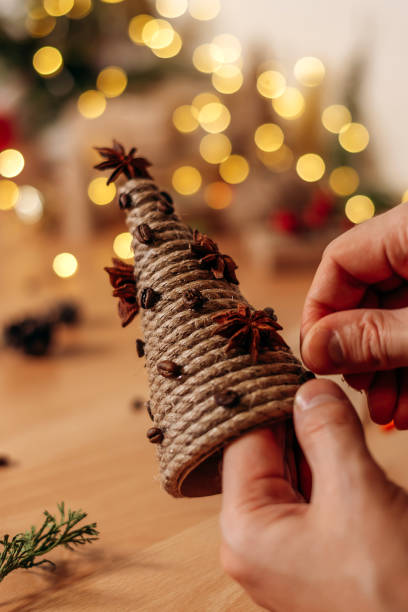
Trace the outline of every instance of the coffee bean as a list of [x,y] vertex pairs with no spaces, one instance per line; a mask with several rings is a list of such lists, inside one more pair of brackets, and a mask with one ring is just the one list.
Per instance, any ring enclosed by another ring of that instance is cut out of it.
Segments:
[[120,194],[119,199],[119,207],[122,209],[127,209],[131,208],[132,202],[131,196],[127,193],[125,192]]
[[136,349],[138,357],[142,358],[145,354],[144,347],[145,347],[145,343],[144,341],[140,339],[136,339]]
[[205,302],[209,299],[205,297],[201,293],[198,289],[190,289],[185,291],[184,296],[184,300],[187,306],[188,306],[194,310],[200,310]]
[[153,308],[160,298],[160,294],[153,289],[149,287],[142,289],[140,297],[140,304],[142,308],[147,309]]
[[165,214],[171,214],[174,212],[174,208],[167,200],[161,199],[157,201],[157,209],[161,212]]
[[177,378],[181,373],[181,369],[179,365],[169,360],[163,360],[157,364],[158,373],[167,378]]
[[235,407],[239,401],[239,395],[233,390],[228,389],[226,390],[222,390],[215,393],[214,398],[217,405],[227,408]]
[[164,437],[163,434],[162,430],[156,427],[151,427],[146,433],[147,437],[151,443],[161,443]]
[[315,379],[316,377],[314,373],[310,371],[306,371],[302,373],[301,378],[303,384],[309,380]]
[[274,309],[270,307],[266,307],[265,309],[264,307],[264,312],[271,318],[275,321],[277,321],[277,316],[275,313]]
[[153,242],[154,238],[154,234],[152,230],[148,224],[144,223],[143,223],[139,225],[138,225],[135,232],[135,236],[140,243],[145,244],[149,244]]

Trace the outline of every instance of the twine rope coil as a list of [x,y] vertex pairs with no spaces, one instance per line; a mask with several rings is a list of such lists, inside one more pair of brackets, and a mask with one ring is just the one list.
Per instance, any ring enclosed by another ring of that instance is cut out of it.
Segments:
[[[133,237],[134,266],[138,292],[149,286],[161,295],[152,309],[142,309],[142,325],[151,393],[150,406],[155,425],[162,430],[164,437],[157,449],[162,485],[173,496],[214,494],[220,491],[220,474],[215,470],[213,474],[195,472],[205,459],[218,454],[225,444],[252,428],[289,418],[292,412],[293,399],[304,371],[299,361],[286,349],[268,350],[261,353],[257,364],[251,363],[250,355],[235,351],[225,352],[226,339],[213,333],[217,326],[210,316],[217,312],[234,308],[240,303],[248,304],[236,285],[213,278],[208,270],[201,269],[189,246],[193,239],[192,230],[182,222],[175,213],[165,214],[158,209],[159,190],[152,181],[144,179],[131,179],[122,190],[132,198],[127,213],[128,228]],[[199,289],[207,300],[200,311],[196,312],[185,303],[183,295],[187,289]],[[240,398],[237,406],[227,408],[216,404],[214,393],[227,389],[235,391]],[[174,361],[182,370],[178,378],[164,378],[157,370],[157,363],[164,360]],[[140,243],[136,236],[136,229],[142,223],[147,223],[155,235],[152,244]]]

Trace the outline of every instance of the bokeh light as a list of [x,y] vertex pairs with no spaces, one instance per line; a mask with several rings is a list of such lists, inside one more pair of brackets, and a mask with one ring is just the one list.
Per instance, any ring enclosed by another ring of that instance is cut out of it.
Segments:
[[109,4],[114,4],[119,3],[125,0],[100,0],[103,2]]
[[67,252],[58,253],[54,258],[52,266],[54,271],[56,275],[62,278],[69,278],[75,274],[78,268],[78,262],[76,258],[73,254]]
[[159,14],[165,17],[170,18],[174,18],[178,17],[182,15],[186,12],[188,5],[188,0],[156,0],[156,9]]
[[212,164],[218,164],[226,160],[231,153],[232,147],[230,140],[225,134],[207,134],[202,139],[200,143],[200,153],[204,160]]
[[154,19],[152,15],[146,14],[139,14],[131,19],[129,23],[128,32],[129,36],[133,43],[139,45],[143,45],[144,43],[142,36],[143,30],[146,24],[150,21]]
[[238,61],[241,55],[242,49],[240,41],[234,36],[230,34],[222,34],[215,36],[212,42],[210,51],[217,63],[231,64]]
[[247,161],[244,157],[240,155],[235,154],[228,157],[225,161],[220,164],[219,168],[219,172],[222,179],[226,182],[232,184],[237,184],[242,182],[248,177],[249,171],[249,165]]
[[39,190],[30,185],[24,185],[19,188],[19,194],[18,199],[15,205],[15,211],[20,220],[28,224],[33,224],[39,221],[43,215],[43,197]]
[[349,110],[345,105],[334,104],[336,105],[331,105],[325,108],[322,114],[322,122],[324,126],[328,131],[338,134],[342,129],[346,125],[350,123],[352,118]]
[[115,66],[108,66],[99,73],[96,84],[98,89],[107,97],[112,98],[121,95],[126,88],[128,80],[126,73],[122,68]]
[[25,161],[22,153],[15,149],[5,149],[0,154],[0,174],[7,178],[12,178],[20,174],[24,167]]
[[116,187],[114,183],[111,183],[108,185],[105,177],[99,177],[92,179],[88,186],[88,195],[91,201],[97,205],[103,206],[109,204],[114,198],[116,194]]
[[68,15],[72,19],[81,19],[87,16],[91,11],[93,7],[92,0],[75,0],[74,5]]
[[182,40],[180,36],[177,32],[174,32],[174,36],[172,42],[168,46],[158,49],[152,48],[152,52],[158,57],[166,59],[176,56],[180,52],[182,48]]
[[334,193],[340,196],[345,196],[350,195],[355,192],[359,185],[359,177],[357,172],[354,168],[347,166],[341,166],[336,168],[330,173],[329,180],[329,185]]
[[200,189],[202,182],[201,174],[195,167],[191,166],[182,166],[175,170],[172,176],[172,184],[175,190],[179,193],[183,195],[191,195],[195,193]]
[[220,62],[216,60],[214,56],[213,45],[209,43],[204,43],[195,48],[193,53],[192,60],[194,66],[198,71],[209,74],[213,72],[216,68],[220,66]]
[[143,28],[142,33],[142,39],[145,45],[153,49],[162,49],[168,47],[173,41],[175,34],[175,32],[172,26],[168,21],[161,19],[152,19],[147,22]]
[[257,149],[257,156],[268,169],[275,172],[284,172],[288,170],[292,167],[294,160],[294,156],[293,152],[287,145],[283,144],[278,150],[269,152]]
[[216,181],[207,185],[204,191],[204,199],[209,207],[216,210],[220,210],[226,208],[231,204],[233,197],[233,192],[231,187],[227,184],[221,181]]
[[220,103],[220,99],[215,93],[209,92],[203,92],[196,95],[192,102],[192,106],[199,111],[207,104],[214,103]]
[[214,103],[205,104],[199,112],[198,120],[202,128],[209,133],[218,133],[224,131],[230,123],[231,117],[230,113],[227,107],[221,103],[213,102]]
[[64,15],[70,12],[74,5],[74,0],[43,0],[43,6],[45,10],[50,16],[57,17]]
[[340,145],[347,151],[351,153],[357,153],[363,151],[367,146],[369,142],[369,134],[367,129],[363,124],[353,122],[344,126],[340,132],[338,137]]
[[212,83],[215,89],[220,92],[226,94],[232,94],[239,90],[243,83],[243,76],[240,68],[233,64],[224,64],[215,69],[212,75]]
[[0,210],[8,210],[12,209],[15,205],[17,201],[19,193],[19,189],[17,185],[13,181],[6,179],[0,179]]
[[278,125],[271,123],[267,123],[258,127],[256,130],[254,139],[256,144],[258,148],[264,151],[269,152],[278,150],[282,145],[284,141],[284,135],[282,129]]
[[25,22],[25,26],[30,35],[35,38],[40,38],[46,36],[52,32],[56,24],[56,19],[48,15],[43,11],[41,16],[37,14],[33,11],[30,11],[28,16]]
[[296,166],[296,171],[300,178],[305,181],[309,182],[313,182],[317,181],[321,179],[325,172],[325,164],[323,159],[319,155],[312,153],[308,153],[301,156],[298,160]]
[[220,4],[220,0],[190,0],[189,5],[189,11],[192,17],[198,20],[204,21],[213,19],[219,14],[221,6]]
[[102,92],[95,90],[88,90],[80,95],[78,99],[77,106],[80,114],[86,118],[91,119],[96,118],[103,114],[105,110],[106,106],[106,101],[105,97]]
[[287,87],[283,93],[283,94],[276,98],[272,99],[272,106],[276,113],[283,118],[290,120],[296,119],[303,114],[305,106],[305,101],[301,92],[297,89],[293,87]]
[[263,72],[258,76],[257,81],[257,88],[259,93],[263,96],[271,99],[276,98],[282,95],[286,88],[286,80],[284,76],[279,72],[274,70],[268,70]]
[[133,252],[131,247],[132,241],[132,235],[128,232],[119,233],[115,238],[113,242],[113,251],[119,258],[124,259],[128,259],[133,258]]
[[405,190],[403,194],[402,193],[401,203],[406,202],[408,202],[408,190]]
[[198,128],[199,124],[197,118],[198,114],[198,110],[192,106],[188,105],[182,105],[174,110],[172,118],[175,128],[182,133],[190,133],[194,131]]
[[57,48],[50,46],[44,46],[36,51],[33,57],[33,65],[36,71],[42,76],[49,77],[54,76],[62,69],[63,63],[63,59],[61,53]]
[[321,60],[315,57],[303,57],[296,62],[294,69],[294,74],[297,80],[302,84],[309,87],[313,87],[319,85],[325,77],[325,67]]
[[375,206],[372,200],[368,197],[364,195],[355,195],[348,199],[345,206],[345,213],[348,219],[353,223],[357,224],[367,220],[374,216],[375,212]]

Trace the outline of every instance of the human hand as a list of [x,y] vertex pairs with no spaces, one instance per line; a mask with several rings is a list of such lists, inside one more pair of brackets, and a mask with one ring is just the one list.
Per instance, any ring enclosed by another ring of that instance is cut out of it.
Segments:
[[408,495],[387,479],[370,455],[365,443],[361,425],[350,403],[339,387],[330,381],[320,379],[307,382],[299,391],[295,404],[294,419],[297,436],[312,470],[313,486],[311,504],[304,503],[285,477],[283,455],[273,431],[264,429],[251,432],[229,445],[224,451],[221,526],[222,536],[221,561],[225,571],[241,584],[258,605],[275,612],[400,612],[408,610],[407,574],[408,570]]
[[333,241],[325,251],[306,299],[301,326],[301,349],[303,360],[312,371],[322,374],[343,373],[350,386],[367,391],[369,407],[372,419],[379,424],[385,424],[394,419],[395,426],[400,429],[408,429],[408,204],[402,204],[389,211],[353,228]]

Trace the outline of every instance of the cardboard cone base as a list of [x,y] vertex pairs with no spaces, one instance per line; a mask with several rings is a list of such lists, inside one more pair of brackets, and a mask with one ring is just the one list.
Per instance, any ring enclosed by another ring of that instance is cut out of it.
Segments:
[[[159,190],[151,180],[131,179],[121,189],[127,200],[127,224],[133,237],[134,267],[139,299],[143,303],[147,291],[153,290],[156,301],[141,309],[147,367],[151,392],[150,407],[155,426],[163,432],[157,448],[162,486],[174,497],[192,497],[218,494],[221,490],[221,463],[223,446],[249,430],[291,418],[294,396],[306,372],[287,347],[261,351],[257,363],[252,363],[251,356],[240,349],[226,350],[228,339],[216,334],[217,326],[212,317],[215,313],[236,308],[238,303],[249,305],[235,284],[213,278],[211,271],[202,268],[190,248],[194,233],[175,214],[162,212]],[[195,311],[185,302],[186,289],[199,289],[206,302]],[[234,392],[239,400],[232,406],[219,405],[216,395],[227,390]],[[140,224],[148,224],[154,238],[147,243],[140,242]],[[163,362],[174,365],[174,375],[159,371]]]

